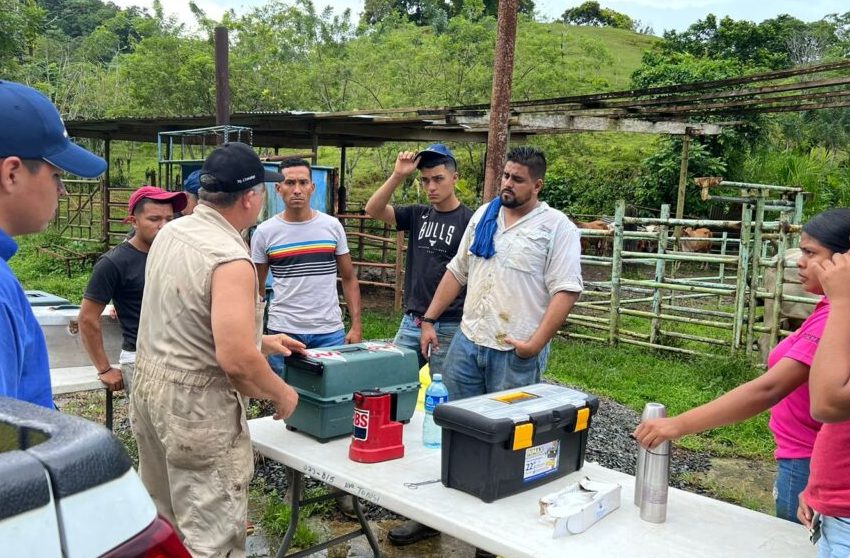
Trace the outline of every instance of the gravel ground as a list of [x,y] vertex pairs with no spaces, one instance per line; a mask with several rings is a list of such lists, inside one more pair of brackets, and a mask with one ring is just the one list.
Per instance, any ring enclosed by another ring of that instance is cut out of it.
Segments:
[[[635,471],[637,444],[630,436],[639,421],[639,414],[627,407],[607,398],[600,398],[600,408],[592,420],[586,454],[586,461],[594,461],[605,467],[633,475]],[[694,487],[686,483],[681,479],[684,473],[704,472],[710,468],[709,455],[702,454],[674,447],[671,463],[671,486],[694,491]],[[283,466],[270,460],[263,460],[256,466],[256,476],[264,480],[266,486],[276,488],[279,494],[285,494],[287,486]],[[369,520],[399,519],[399,516],[385,509],[361,500]],[[307,478],[306,485],[308,489],[322,484]]]

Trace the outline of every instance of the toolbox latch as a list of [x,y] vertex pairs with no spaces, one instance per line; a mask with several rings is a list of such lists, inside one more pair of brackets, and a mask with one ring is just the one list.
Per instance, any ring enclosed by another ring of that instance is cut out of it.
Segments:
[[587,407],[583,407],[577,411],[576,422],[574,432],[578,432],[587,429],[590,416],[590,409]]
[[530,422],[527,422],[515,425],[512,443],[512,450],[521,450],[532,446],[534,431],[534,425]]

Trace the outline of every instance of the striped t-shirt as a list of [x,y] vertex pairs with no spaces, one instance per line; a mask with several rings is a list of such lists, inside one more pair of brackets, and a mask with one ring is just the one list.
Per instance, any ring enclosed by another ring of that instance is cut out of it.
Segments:
[[268,329],[300,334],[330,333],[344,328],[337,293],[337,270],[336,257],[349,252],[344,230],[339,220],[317,211],[313,218],[304,222],[287,222],[279,214],[258,225],[251,242],[252,259],[256,263],[269,265],[269,271],[273,279],[273,294],[269,308]]

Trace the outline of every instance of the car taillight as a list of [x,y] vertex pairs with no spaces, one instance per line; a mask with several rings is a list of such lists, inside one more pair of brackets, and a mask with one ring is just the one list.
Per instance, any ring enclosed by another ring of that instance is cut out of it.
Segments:
[[104,554],[101,558],[191,558],[190,554],[183,544],[170,524],[159,515],[147,528],[128,541]]

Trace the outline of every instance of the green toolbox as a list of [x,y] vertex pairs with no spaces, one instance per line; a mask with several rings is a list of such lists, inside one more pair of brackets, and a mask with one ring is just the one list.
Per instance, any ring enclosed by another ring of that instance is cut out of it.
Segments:
[[598,399],[594,396],[562,386],[541,383],[439,404],[434,411],[435,423],[442,427],[442,463],[441,480],[445,486],[472,494],[488,502],[532,488],[579,470],[583,465],[591,417],[598,408]]
[[365,342],[356,344],[307,350],[305,355],[286,358],[284,380],[299,393],[299,401],[294,413],[285,421],[288,429],[305,433],[323,441],[348,435],[352,433],[354,408],[353,393],[358,390],[379,389],[384,392],[396,394],[396,419],[403,422],[409,421],[415,409],[419,386],[419,370],[418,357],[414,351],[384,342]]

